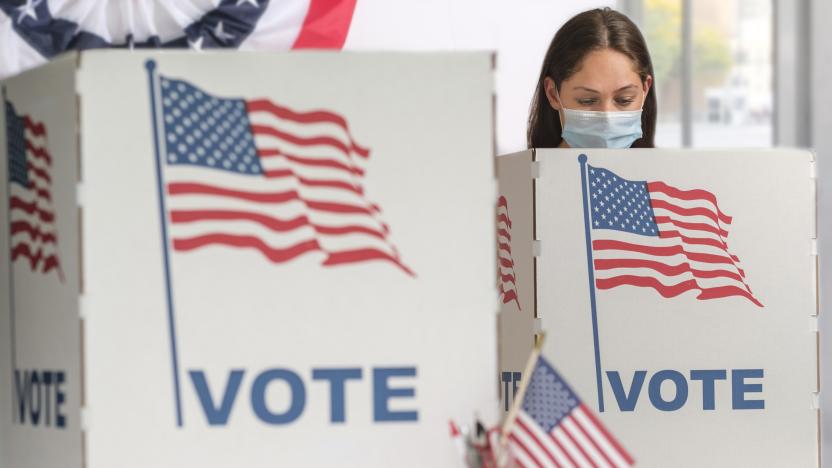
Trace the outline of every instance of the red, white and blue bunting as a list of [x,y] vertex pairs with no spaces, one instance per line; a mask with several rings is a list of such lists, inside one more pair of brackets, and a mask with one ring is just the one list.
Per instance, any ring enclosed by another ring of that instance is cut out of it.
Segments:
[[188,48],[198,50],[214,48],[233,48],[243,50],[284,50],[304,48],[339,49],[344,45],[357,0],[0,0],[0,78],[7,77],[41,64],[66,51],[99,48]]

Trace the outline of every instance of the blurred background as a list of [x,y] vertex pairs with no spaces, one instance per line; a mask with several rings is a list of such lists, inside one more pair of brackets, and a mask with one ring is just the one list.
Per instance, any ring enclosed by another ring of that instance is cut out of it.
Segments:
[[591,8],[609,6],[628,14],[643,30],[653,59],[659,103],[658,146],[668,148],[691,147],[758,147],[791,146],[832,148],[822,132],[831,123],[822,103],[832,106],[832,94],[825,85],[832,72],[828,50],[822,50],[822,44],[832,44],[832,35],[819,23],[832,14],[832,7],[827,0],[617,0],[601,1],[575,0],[517,0],[509,3],[490,0],[431,0],[404,3],[381,0],[359,0],[344,49],[494,49],[497,53],[497,110],[498,152],[503,153],[525,149],[525,119],[544,53],[556,29],[575,13]]

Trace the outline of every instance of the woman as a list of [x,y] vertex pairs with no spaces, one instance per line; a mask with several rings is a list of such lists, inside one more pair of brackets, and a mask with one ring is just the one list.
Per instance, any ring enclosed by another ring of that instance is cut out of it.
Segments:
[[529,116],[527,137],[528,147],[626,148],[630,147],[649,148],[654,146],[657,106],[655,94],[652,62],[644,39],[637,26],[624,15],[608,8],[585,11],[572,18],[557,31],[546,53]]

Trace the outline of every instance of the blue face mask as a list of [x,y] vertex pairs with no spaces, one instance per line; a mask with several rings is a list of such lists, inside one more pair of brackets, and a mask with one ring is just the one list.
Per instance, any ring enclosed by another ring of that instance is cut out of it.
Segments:
[[560,97],[556,94],[562,109],[562,137],[572,148],[628,148],[643,135],[641,124],[642,109],[635,111],[615,111],[611,112],[597,111],[587,111],[568,109],[563,106]]

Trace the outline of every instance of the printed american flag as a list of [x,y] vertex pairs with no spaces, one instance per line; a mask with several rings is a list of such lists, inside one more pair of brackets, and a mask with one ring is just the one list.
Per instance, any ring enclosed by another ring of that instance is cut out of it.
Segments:
[[380,207],[365,199],[363,182],[370,151],[355,142],[344,117],[329,111],[298,112],[265,99],[217,98],[182,80],[160,77],[166,165],[165,174],[172,246],[175,251],[184,252],[207,247],[252,249],[273,263],[283,263],[304,255],[319,255],[324,266],[331,266],[378,260],[391,264],[412,275],[389,238],[390,230],[382,220]]
[[533,371],[519,412],[509,433],[508,445],[516,463],[523,467],[628,467],[634,465],[634,460],[588,407],[579,398],[543,356],[539,356]]
[[13,262],[19,259],[25,260],[33,272],[46,274],[55,271],[63,281],[58,249],[58,235],[55,220],[55,211],[52,201],[52,157],[49,152],[47,142],[47,131],[44,123],[33,120],[29,115],[18,115],[12,104],[5,100],[5,112],[8,152],[9,196],[11,247],[11,257]]
[[740,296],[761,307],[761,303],[753,294],[747,283],[739,258],[730,252],[726,241],[732,218],[721,211],[714,194],[705,190],[683,190],[659,181],[652,182],[627,180],[606,169],[587,165],[589,202],[592,227],[592,246],[597,289],[604,290],[624,285],[652,288],[665,298],[675,297],[689,291],[698,291],[697,299],[704,300]]
[[497,209],[497,229],[499,290],[502,303],[507,304],[514,301],[520,311],[521,309],[518,296],[516,288],[516,276],[511,248],[511,232],[512,224],[508,210],[508,203],[505,196],[500,196],[498,200]]

